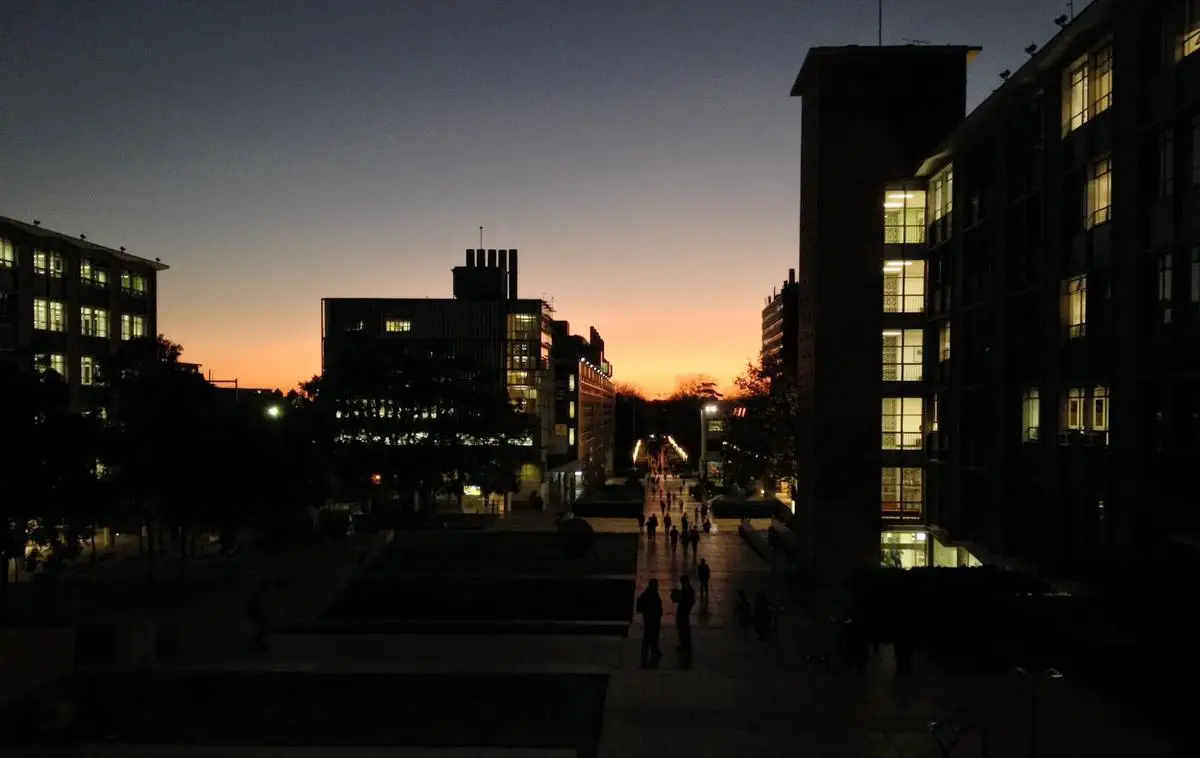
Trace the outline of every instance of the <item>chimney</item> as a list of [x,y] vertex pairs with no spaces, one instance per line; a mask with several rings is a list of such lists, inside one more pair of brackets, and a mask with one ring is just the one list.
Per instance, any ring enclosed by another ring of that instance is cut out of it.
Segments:
[[790,284],[794,284],[796,280],[795,277],[796,272],[794,268],[789,268],[788,273],[789,278],[788,280]]
[[498,251],[498,265],[501,270],[507,271],[507,249],[502,249]]
[[508,257],[509,261],[508,276],[508,295],[509,299],[518,299],[518,249],[510,249]]
[[465,263],[466,267],[475,267],[475,249],[466,249],[466,261]]
[[495,268],[497,265],[497,249],[487,249],[487,268]]

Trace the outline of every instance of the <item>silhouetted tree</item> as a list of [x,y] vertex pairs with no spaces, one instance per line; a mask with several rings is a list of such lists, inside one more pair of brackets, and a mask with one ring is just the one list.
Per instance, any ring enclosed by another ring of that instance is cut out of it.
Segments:
[[738,410],[729,417],[727,453],[733,476],[742,481],[766,477],[783,478],[794,476],[796,471],[796,433],[798,398],[794,383],[779,371],[778,366],[771,364],[764,365],[761,360],[751,364],[734,380]]
[[722,395],[717,388],[718,384],[715,378],[704,374],[699,374],[692,376],[679,378],[675,389],[669,397],[670,401],[688,400],[703,401],[710,401],[720,399]]
[[628,382],[614,382],[613,387],[615,394],[626,397],[639,399],[643,401],[647,399],[644,390],[638,386]]

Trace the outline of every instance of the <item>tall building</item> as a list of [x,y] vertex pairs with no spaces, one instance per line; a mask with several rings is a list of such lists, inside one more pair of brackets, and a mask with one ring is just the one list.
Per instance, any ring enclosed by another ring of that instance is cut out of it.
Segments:
[[[911,181],[913,170],[965,116],[966,66],[978,48],[959,46],[813,48],[808,52],[791,93],[802,98],[800,249],[798,277],[798,485],[796,509],[818,587],[839,588],[851,569],[879,565],[881,550],[881,495],[899,477],[901,505],[888,518],[915,515],[903,505],[920,481],[923,453],[921,426],[925,402],[920,374],[880,370],[881,342],[898,345],[901,356],[910,337],[919,341],[923,328],[924,206]],[[893,291],[897,278],[914,286],[898,297]],[[915,97],[903,83],[920,82],[921,97]],[[880,204],[899,214],[885,218]]]
[[553,339],[551,353],[554,375],[554,443],[549,457],[548,500],[551,505],[568,504],[580,495],[590,476],[598,479],[612,475],[614,464],[615,430],[615,392],[612,380],[613,368],[605,357],[604,341],[594,327],[589,328],[589,338],[571,334],[569,322],[559,320],[552,323]]
[[87,241],[85,234],[74,237],[44,228],[35,220],[32,224],[0,216],[0,359],[6,356],[61,375],[69,385],[72,404],[83,411],[104,414],[104,399],[97,387],[103,380],[99,367],[122,341],[157,335],[157,273],[168,268],[161,263]]
[[933,346],[924,359],[930,395],[925,498],[930,522],[996,560],[1015,559],[1052,577],[1097,578],[1118,568],[1171,569],[1195,565],[1200,519],[1190,473],[1200,461],[1200,53],[1200,15],[1195,1],[1096,0],[1042,47],[924,159],[916,173],[929,201],[926,340]]
[[474,368],[473,381],[506,393],[516,408],[531,417],[532,435],[527,441],[529,452],[518,473],[521,488],[520,499],[541,488],[553,423],[552,375],[550,368],[552,308],[542,300],[518,298],[518,250],[468,249],[465,265],[453,268],[454,298],[327,298],[322,300],[322,370],[334,371],[367,354],[410,355],[460,362]]
[[797,355],[799,320],[798,314],[799,298],[799,289],[795,275],[795,269],[789,269],[788,278],[778,290],[774,290],[766,300],[762,313],[762,336],[761,359],[764,367],[776,366],[782,375],[795,381],[798,371]]

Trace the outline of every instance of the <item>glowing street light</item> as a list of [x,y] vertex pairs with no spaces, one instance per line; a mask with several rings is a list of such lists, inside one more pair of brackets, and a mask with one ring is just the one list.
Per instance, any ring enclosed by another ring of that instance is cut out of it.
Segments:
[[715,415],[719,410],[719,406],[715,403],[710,403],[704,406],[703,410],[706,415]]
[[277,405],[271,405],[266,408],[265,411],[266,416],[271,419],[279,419],[282,415],[282,409]]

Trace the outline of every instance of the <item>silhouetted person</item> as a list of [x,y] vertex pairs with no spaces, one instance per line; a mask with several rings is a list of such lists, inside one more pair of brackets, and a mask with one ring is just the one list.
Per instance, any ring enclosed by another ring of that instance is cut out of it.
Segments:
[[660,497],[660,509],[662,513],[666,514],[669,509],[666,500]]
[[703,503],[705,504],[701,504],[700,509],[701,516],[703,519],[707,519],[709,514],[709,508],[707,503]]
[[765,591],[761,591],[755,603],[754,610],[754,616],[756,632],[759,640],[766,640],[770,635],[774,613],[773,609]]
[[645,527],[646,517],[644,512],[638,513],[637,518],[638,525],[639,527],[639,531]]
[[265,653],[267,649],[266,629],[267,625],[265,601],[263,591],[260,586],[252,594],[247,602],[247,613],[254,627],[254,646],[258,652]]
[[700,531],[693,523],[689,533],[693,551],[693,557],[695,557],[699,545],[700,537]]
[[684,512],[681,518],[681,530],[686,533],[689,531],[689,520],[687,516],[686,512]]
[[649,540],[654,540],[658,524],[658,518],[652,513],[646,523],[646,528]]
[[659,646],[663,605],[659,592],[657,579],[651,577],[646,588],[637,599],[636,609],[643,619],[643,635],[641,647],[641,657],[643,665],[647,665],[660,659],[662,655]]
[[670,530],[672,526],[672,521],[671,517],[668,512],[663,519],[664,530]]
[[711,574],[711,570],[705,559],[702,559],[697,569],[697,576],[700,589],[700,595],[702,602],[707,601],[709,588],[709,583]]
[[679,638],[679,650],[686,655],[691,653],[692,649],[690,623],[690,615],[695,603],[695,592],[687,575],[683,575],[680,579],[680,586],[671,592],[671,599],[676,605],[676,625]]
[[712,529],[712,522],[706,518],[703,523],[703,531],[706,535],[711,533]]
[[754,626],[755,623],[754,612],[750,602],[744,590],[738,589],[735,604],[735,614],[739,623],[747,630]]
[[670,544],[671,551],[675,551],[678,543],[679,537],[679,532],[677,528],[672,527],[668,533]]

